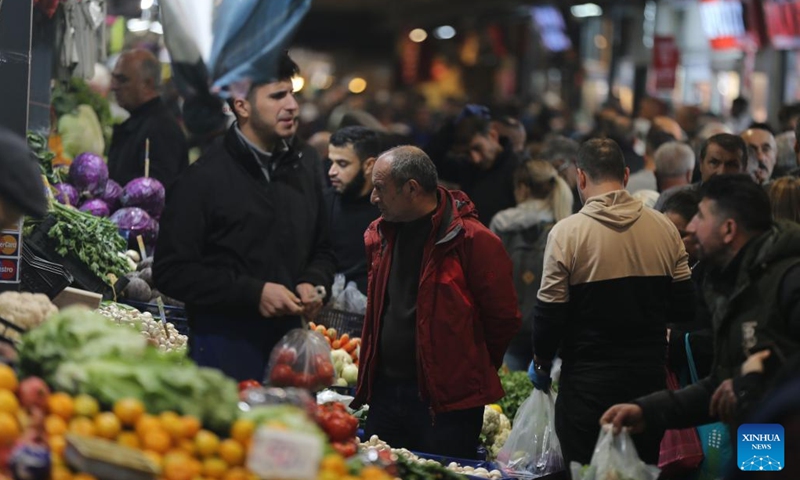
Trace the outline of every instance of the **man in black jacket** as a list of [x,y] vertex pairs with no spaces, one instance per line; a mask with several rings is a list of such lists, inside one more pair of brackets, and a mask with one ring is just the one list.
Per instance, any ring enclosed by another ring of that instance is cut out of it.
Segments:
[[616,427],[629,426],[635,431],[663,428],[685,428],[721,420],[735,427],[745,414],[741,408],[756,403],[763,390],[751,384],[742,367],[749,355],[766,350],[771,353],[761,379],[768,382],[787,359],[800,350],[800,228],[793,222],[771,222],[770,205],[766,192],[747,175],[723,175],[710,178],[702,187],[702,198],[698,213],[687,228],[699,245],[698,254],[707,265],[702,282],[702,304],[711,314],[714,336],[714,360],[711,375],[695,384],[676,392],[662,391],[610,408],[601,419],[602,423],[613,423]]
[[298,105],[293,95],[291,79],[298,71],[297,66],[286,54],[280,62],[278,80],[253,86],[245,98],[236,98],[231,101],[237,120],[224,137],[182,175],[168,196],[155,256],[154,279],[159,290],[186,303],[190,322],[190,355],[199,365],[215,367],[238,380],[263,378],[271,349],[290,329],[301,327],[300,316],[314,317],[322,303],[315,290],[316,286],[330,287],[334,271],[334,260],[328,236],[328,222],[323,197],[321,164],[315,156],[301,149],[294,138]]
[[336,258],[336,271],[344,274],[347,282],[354,281],[361,292],[366,294],[368,272],[364,241],[364,234],[371,223],[379,217],[380,212],[369,200],[373,188],[372,171],[376,158],[381,152],[382,145],[378,133],[364,127],[352,126],[340,129],[331,136],[328,149],[331,165],[328,174],[332,187],[326,193],[326,200],[330,213],[330,229],[333,248]]
[[151,52],[144,50],[133,50],[122,53],[113,71],[111,88],[115,95],[117,103],[131,114],[130,118],[114,128],[108,159],[109,177],[124,187],[132,179],[145,175],[145,158],[149,152],[150,164],[149,175],[158,180],[167,188],[173,184],[178,175],[188,164],[188,148],[186,138],[179,124],[159,96],[158,92],[161,76],[161,66],[158,60]]

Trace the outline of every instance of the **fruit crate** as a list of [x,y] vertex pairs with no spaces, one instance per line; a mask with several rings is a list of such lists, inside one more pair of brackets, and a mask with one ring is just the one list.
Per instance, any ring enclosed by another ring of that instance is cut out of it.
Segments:
[[352,338],[361,337],[365,318],[364,314],[353,313],[331,308],[324,308],[319,314],[315,322],[316,324],[335,329],[340,335],[347,334]]

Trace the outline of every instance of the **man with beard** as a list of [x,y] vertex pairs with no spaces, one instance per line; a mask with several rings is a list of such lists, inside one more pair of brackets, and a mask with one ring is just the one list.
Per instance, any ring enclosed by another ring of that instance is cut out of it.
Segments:
[[352,126],[340,129],[331,136],[328,149],[331,166],[328,172],[331,187],[326,193],[325,198],[330,214],[330,229],[333,249],[336,259],[336,272],[344,274],[347,282],[354,281],[362,293],[367,292],[367,283],[368,271],[364,243],[364,234],[371,222],[377,219],[380,212],[370,201],[370,194],[373,188],[372,171],[376,158],[381,153],[381,142],[378,133],[364,127]]
[[[634,432],[655,429],[692,427],[720,420],[729,424],[731,433],[736,432],[737,425],[746,415],[745,409],[754,404],[763,392],[763,383],[771,381],[792,355],[800,351],[800,227],[793,222],[771,220],[768,194],[746,174],[715,176],[703,184],[698,212],[686,229],[697,244],[697,255],[706,265],[702,280],[702,304],[711,316],[714,336],[714,362],[709,376],[686,388],[673,392],[664,390],[636,399],[631,403],[615,405],[602,416],[601,423],[613,423],[615,427],[630,426]],[[749,356],[759,352],[763,358],[769,357],[759,378],[751,377],[743,366]]]
[[263,378],[272,348],[290,330],[301,327],[301,316],[313,318],[323,304],[316,286],[331,287],[334,271],[334,260],[328,235],[328,220],[323,195],[321,164],[312,149],[299,146],[295,136],[299,106],[294,96],[291,79],[298,73],[298,66],[285,53],[279,61],[277,76],[270,81],[252,86],[247,94],[228,100],[237,119],[221,141],[216,143],[181,175],[171,191],[162,217],[153,270],[156,286],[165,294],[185,302],[190,324],[189,354],[198,365],[216,368],[239,381]]

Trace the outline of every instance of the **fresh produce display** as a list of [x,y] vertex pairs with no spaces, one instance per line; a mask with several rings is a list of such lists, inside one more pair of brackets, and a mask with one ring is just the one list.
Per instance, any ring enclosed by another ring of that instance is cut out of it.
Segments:
[[90,152],[101,155],[105,152],[106,143],[100,122],[94,110],[89,105],[79,105],[74,111],[63,115],[58,121],[57,128],[62,140],[63,152],[66,157],[74,158],[82,152]]
[[68,308],[51,317],[38,328],[24,336],[19,351],[21,371],[27,375],[38,375],[58,390],[72,394],[89,394],[105,405],[110,405],[122,398],[139,398],[150,412],[156,413],[173,410],[202,419],[203,423],[213,430],[224,431],[236,419],[238,398],[236,384],[217,370],[197,367],[181,353],[164,354],[149,345],[143,336],[132,329],[120,328],[101,316],[85,309]]
[[96,312],[108,319],[113,321],[120,325],[129,326],[141,332],[145,339],[160,350],[165,352],[186,350],[188,337],[179,333],[171,322],[164,324],[157,320],[148,312],[143,313],[132,307],[112,302],[108,302],[100,307]]
[[498,372],[505,395],[498,403],[507,418],[513,420],[519,407],[530,395],[533,389],[533,385],[528,377],[526,372],[522,371],[510,371],[505,367]]
[[184,303],[169,297],[156,290],[152,273],[152,257],[147,257],[144,261],[138,262],[140,256],[138,252],[132,250],[125,253],[130,259],[135,262],[136,270],[125,275],[129,281],[128,285],[120,292],[122,298],[144,303],[155,304],[160,296],[164,305],[169,306],[184,308]]
[[70,182],[79,192],[82,197],[87,198],[93,198],[98,197],[104,194],[109,177],[108,169],[103,157],[95,153],[88,152],[84,152],[75,157],[69,169],[69,174]]
[[489,459],[495,459],[508,438],[511,431],[511,423],[508,417],[503,414],[498,405],[484,406],[483,424],[481,435],[482,443],[486,446]]
[[358,363],[360,351],[361,338],[351,338],[346,333],[338,337],[338,333],[335,329],[330,328],[310,322],[308,328],[321,334],[331,346],[334,369],[334,386],[347,387],[351,387],[356,385],[358,377]]
[[165,190],[163,186],[157,179],[149,177],[141,177],[132,180],[125,186],[121,198],[121,202],[124,207],[138,207],[145,211],[153,218],[159,218],[164,207],[165,203]]
[[84,202],[80,205],[79,210],[85,212],[89,213],[97,217],[108,217],[110,214],[110,209],[108,205],[102,199],[96,198],[95,199],[91,199]]
[[344,405],[335,402],[318,406],[315,415],[316,422],[324,431],[330,440],[332,446],[337,452],[345,457],[350,457],[356,454],[358,450],[358,444],[356,438],[359,423],[357,419],[349,413]]
[[[125,241],[119,234],[116,226],[107,219],[100,218],[60,204],[52,201],[50,213],[56,222],[47,232],[48,237],[55,241],[56,245],[55,249],[58,254],[65,257],[72,253],[91,270],[97,276],[110,285],[129,271],[130,267],[123,253],[127,247]],[[27,232],[38,225],[40,221],[26,221]],[[114,275],[113,280],[108,274]]]
[[59,183],[52,186],[55,190],[55,199],[60,203],[64,205],[77,206],[80,200],[80,195],[77,189],[68,183]]
[[[93,145],[110,145],[113,122],[109,101],[105,98],[92,90],[82,78],[72,77],[69,82],[57,84],[53,90],[51,102],[54,111],[59,118],[59,132],[63,138],[64,149],[77,152],[92,151],[99,154],[104,154],[103,149],[88,148]],[[84,111],[80,118],[76,118],[81,105],[91,108],[93,116]],[[76,153],[68,155],[72,158]]]
[[27,132],[27,143],[38,160],[42,173],[48,180],[52,184],[60,183],[62,180],[62,173],[59,169],[54,169],[54,160],[56,156],[48,147],[48,139],[38,133],[32,132]]
[[320,390],[331,385],[334,380],[334,368],[331,358],[330,346],[324,340],[322,336],[313,331],[302,329],[294,329],[285,335],[272,351],[270,357],[267,380],[270,385],[280,387],[296,387],[308,389],[312,391]]
[[[26,292],[18,292],[8,291],[0,294],[0,317],[25,331],[39,326],[50,315],[57,312],[58,308],[53,304],[45,294],[34,294]],[[5,332],[7,336],[17,332],[9,331]]]
[[123,189],[118,183],[113,180],[109,179],[106,185],[105,191],[100,198],[102,200],[107,204],[111,211],[116,211],[120,206],[120,200],[122,196]]
[[110,219],[117,227],[122,235],[128,238],[130,245],[135,244],[135,240],[137,236],[142,236],[145,244],[151,244],[157,236],[158,232],[158,223],[150,217],[148,213],[140,208],[136,207],[125,207],[118,210],[111,215]]

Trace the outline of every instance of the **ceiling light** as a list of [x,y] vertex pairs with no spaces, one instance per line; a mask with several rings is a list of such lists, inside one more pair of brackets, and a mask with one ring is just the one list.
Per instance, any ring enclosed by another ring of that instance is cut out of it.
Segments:
[[291,81],[292,81],[293,92],[298,92],[302,90],[304,86],[305,82],[304,78],[300,75],[292,77]]
[[602,8],[598,5],[593,3],[587,3],[585,4],[575,5],[570,8],[572,15],[577,18],[581,18],[601,16],[603,12]]
[[434,36],[438,39],[446,40],[453,38],[456,34],[456,30],[452,26],[448,25],[444,25],[439,27],[434,30]]
[[409,39],[414,42],[417,43],[423,42],[427,37],[427,32],[423,29],[417,28],[412,30],[409,34]]
[[357,94],[361,93],[365,91],[367,86],[367,82],[363,78],[355,77],[349,83],[348,88],[351,93]]
[[153,6],[154,2],[154,0],[141,0],[140,5],[141,10],[148,10]]

